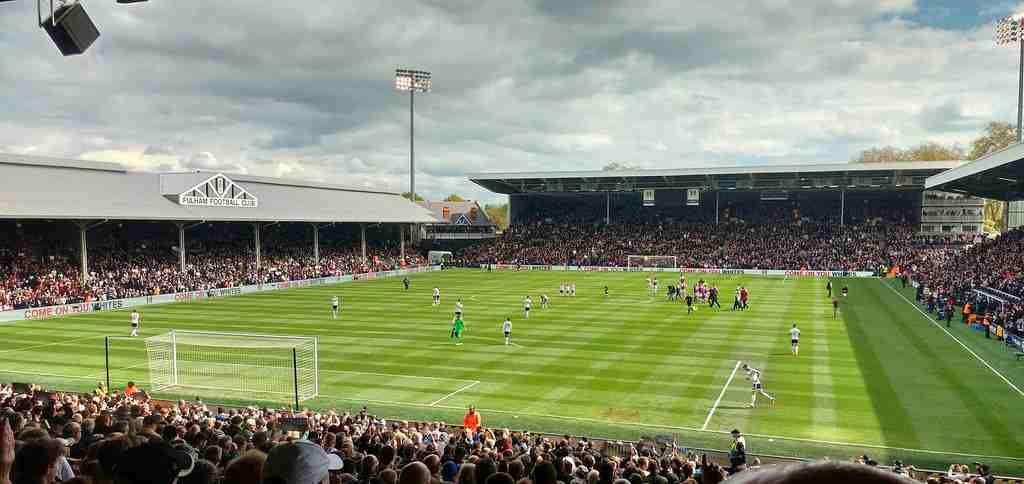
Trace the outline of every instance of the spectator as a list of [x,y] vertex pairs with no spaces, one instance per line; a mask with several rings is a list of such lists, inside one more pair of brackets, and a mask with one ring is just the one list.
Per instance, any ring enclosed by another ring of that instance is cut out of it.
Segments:
[[297,440],[297,441],[276,445],[269,453],[263,465],[262,474],[264,484],[329,484],[329,471],[327,454],[321,447],[307,440]]
[[474,406],[470,406],[467,413],[464,418],[463,423],[464,428],[471,434],[475,433],[479,429],[482,424],[482,420],[479,413],[476,410]]

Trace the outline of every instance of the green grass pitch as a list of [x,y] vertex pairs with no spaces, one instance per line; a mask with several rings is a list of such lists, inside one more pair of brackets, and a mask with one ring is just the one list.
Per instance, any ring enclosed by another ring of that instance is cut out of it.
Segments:
[[[837,288],[848,283],[852,294],[841,301],[841,316],[834,320],[822,279],[705,275],[722,289],[723,310],[704,308],[689,316],[682,304],[647,295],[643,273],[480,272],[472,269],[412,275],[412,289],[404,291],[399,278],[263,293],[207,301],[143,307],[143,337],[174,329],[319,336],[322,397],[305,403],[314,408],[358,409],[362,405],[389,417],[459,421],[468,404],[482,409],[485,425],[616,438],[671,434],[688,447],[725,448],[731,428],[748,432],[753,452],[845,459],[864,452],[881,459],[900,458],[922,466],[981,460],[995,463],[997,472],[1024,471],[1024,395],[1013,387],[1024,387],[1024,367],[1005,349],[955,322],[948,335],[906,301],[894,283],[874,279],[836,280]],[[62,388],[87,390],[104,377],[104,335],[127,336],[128,312],[118,311],[0,326],[0,378],[35,381]],[[141,340],[113,339],[111,359],[113,385],[149,379]],[[779,399],[773,407],[760,397],[757,408],[749,409],[750,387],[741,370],[726,384],[740,359],[762,369],[765,388]],[[448,338],[455,299],[465,303],[466,344],[456,347]],[[737,283],[751,289],[751,308],[742,312],[729,310]],[[206,401],[240,401],[265,396],[199,391]],[[790,356],[788,328],[795,322],[802,331],[800,356]],[[514,346],[504,346],[500,325],[506,316],[512,316]],[[332,322],[328,300],[335,294],[344,298],[341,319]],[[558,284],[571,279],[578,285],[577,297],[558,297]],[[531,320],[523,319],[521,300],[529,293],[535,302]],[[431,288],[442,289],[442,305],[431,306]],[[551,296],[550,308],[540,309],[541,293]],[[661,273],[662,286],[677,274]],[[702,276],[687,273],[689,284]]]

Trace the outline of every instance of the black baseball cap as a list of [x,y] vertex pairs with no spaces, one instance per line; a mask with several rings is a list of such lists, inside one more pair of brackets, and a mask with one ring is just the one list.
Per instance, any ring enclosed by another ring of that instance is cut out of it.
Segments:
[[194,459],[186,450],[173,448],[165,442],[158,440],[153,440],[138,446],[130,448],[123,452],[113,470],[116,481],[133,484],[172,484],[177,477],[187,476],[192,470],[194,466]]

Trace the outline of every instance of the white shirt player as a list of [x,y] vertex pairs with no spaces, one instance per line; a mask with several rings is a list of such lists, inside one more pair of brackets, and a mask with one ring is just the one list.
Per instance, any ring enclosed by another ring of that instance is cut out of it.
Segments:
[[508,346],[511,342],[511,333],[512,325],[511,320],[507,318],[502,325],[502,330],[504,335],[505,341],[505,345]]
[[338,296],[333,296],[331,299],[331,303],[334,308],[337,308],[339,305],[339,301],[340,303]]
[[800,334],[800,330],[794,326],[790,331],[791,339],[792,343],[797,343],[799,340]]
[[530,311],[532,305],[532,301],[528,295],[523,301],[523,307],[526,319],[529,319]]
[[140,321],[141,316],[138,312],[133,310],[130,317],[131,323],[131,336],[138,336],[138,332]]
[[340,300],[338,296],[334,296],[331,298],[332,310],[332,319],[337,319],[338,315]]
[[436,287],[433,290],[433,305],[439,305],[440,303],[440,289]]
[[573,281],[570,286],[570,292],[572,296],[575,296],[576,294],[576,285]]
[[463,312],[464,307],[460,300],[460,302],[455,303],[455,313],[460,314],[464,313]]

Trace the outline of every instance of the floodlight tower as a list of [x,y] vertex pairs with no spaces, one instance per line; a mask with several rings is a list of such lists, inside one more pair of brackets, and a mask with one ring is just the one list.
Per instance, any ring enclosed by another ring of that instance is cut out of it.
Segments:
[[395,84],[395,88],[400,91],[408,91],[410,96],[410,200],[416,204],[415,181],[414,154],[414,99],[416,91],[423,93],[431,91],[431,73],[426,71],[399,68],[396,69]]
[[1018,105],[1017,118],[1017,142],[1022,143],[1022,111],[1024,108],[1024,18],[1018,19],[1011,17],[1007,17],[1002,19],[997,23],[995,40],[998,45],[1010,45],[1017,44],[1020,50],[1019,59]]

